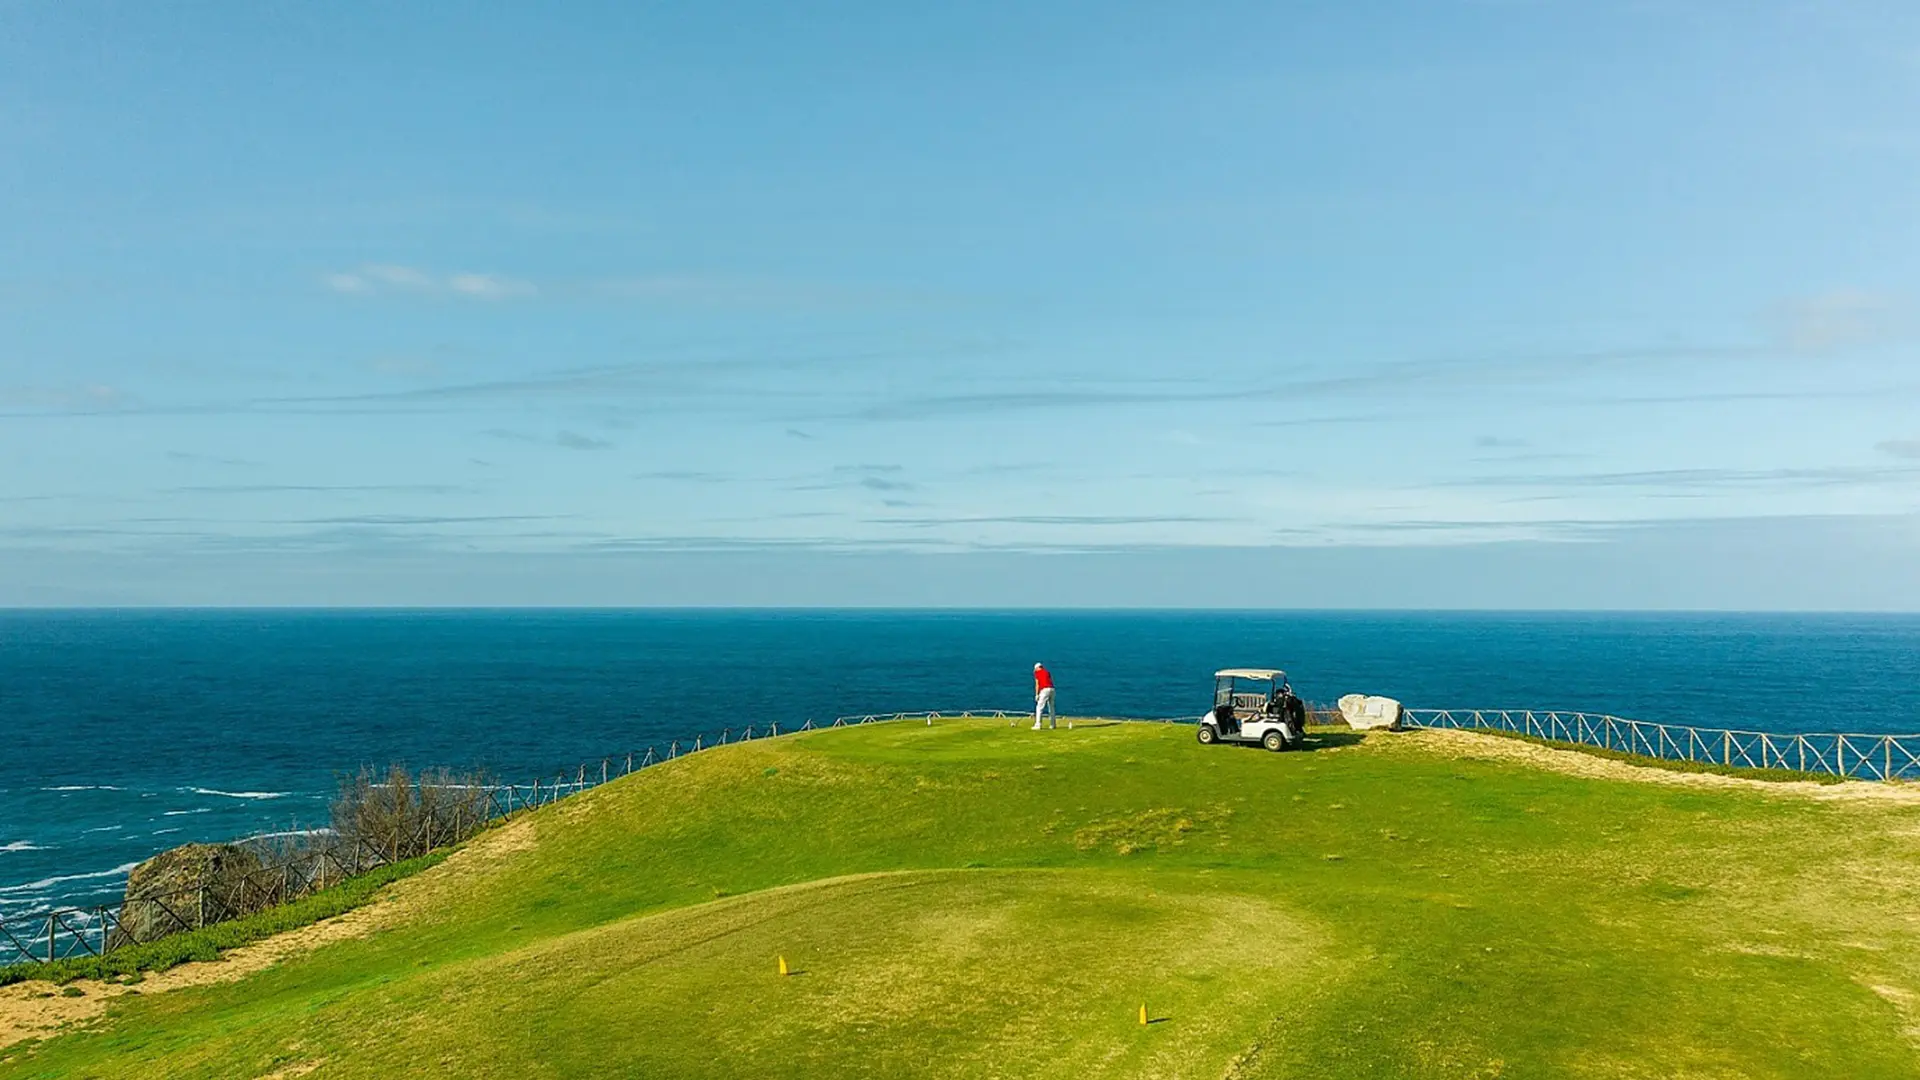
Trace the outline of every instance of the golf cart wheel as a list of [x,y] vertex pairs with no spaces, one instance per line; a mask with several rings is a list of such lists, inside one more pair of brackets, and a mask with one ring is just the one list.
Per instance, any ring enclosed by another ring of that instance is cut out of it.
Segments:
[[1201,724],[1198,729],[1197,736],[1198,741],[1204,745],[1210,745],[1216,742],[1218,738],[1215,728],[1209,724]]
[[1286,749],[1287,743],[1279,731],[1269,731],[1264,736],[1262,742],[1264,748],[1270,751],[1281,751]]

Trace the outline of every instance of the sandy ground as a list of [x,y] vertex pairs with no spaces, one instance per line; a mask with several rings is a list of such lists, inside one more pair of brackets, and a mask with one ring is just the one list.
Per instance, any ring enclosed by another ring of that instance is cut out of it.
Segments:
[[1692,773],[1642,765],[1485,733],[1452,729],[1423,729],[1371,737],[1360,746],[1385,750],[1400,744],[1457,758],[1515,762],[1552,771],[1589,778],[1750,792],[1823,801],[1920,805],[1920,785],[1858,781],[1823,784],[1811,781],[1774,781],[1707,773]]
[[[102,1014],[113,1000],[131,994],[153,994],[238,980],[287,959],[339,941],[362,937],[409,921],[415,913],[433,908],[436,897],[463,887],[463,883],[516,852],[528,850],[536,844],[533,822],[523,819],[471,842],[431,871],[397,882],[375,901],[330,919],[226,952],[217,961],[188,963],[151,975],[133,986],[80,979],[64,987],[36,980],[0,988],[0,1048],[44,1035],[62,1026],[90,1021]],[[79,989],[80,996],[65,995],[67,988]]]

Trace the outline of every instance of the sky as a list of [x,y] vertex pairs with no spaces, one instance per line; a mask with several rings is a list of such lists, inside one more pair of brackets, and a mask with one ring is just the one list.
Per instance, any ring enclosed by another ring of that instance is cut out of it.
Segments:
[[1511,0],[1219,4],[119,3],[0,0],[0,605],[845,605],[1920,610],[1920,9],[1913,3]]

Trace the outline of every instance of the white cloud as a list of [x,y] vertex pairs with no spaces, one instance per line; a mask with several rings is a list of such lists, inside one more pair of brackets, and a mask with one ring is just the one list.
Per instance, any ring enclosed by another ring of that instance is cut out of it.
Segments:
[[453,292],[484,299],[502,299],[514,296],[530,294],[535,291],[532,283],[485,274],[461,273],[453,275],[447,279],[447,285]]
[[333,291],[348,294],[407,293],[430,295],[450,295],[482,300],[495,301],[533,294],[538,289],[530,282],[492,274],[469,272],[438,275],[413,267],[393,264],[364,264],[351,270],[327,274],[322,279],[325,286]]
[[1856,290],[1834,290],[1826,293],[1794,299],[1781,305],[1778,312],[1779,335],[1785,344],[1799,352],[1820,352],[1882,344],[1902,338],[1909,329],[1909,306],[1898,296]]

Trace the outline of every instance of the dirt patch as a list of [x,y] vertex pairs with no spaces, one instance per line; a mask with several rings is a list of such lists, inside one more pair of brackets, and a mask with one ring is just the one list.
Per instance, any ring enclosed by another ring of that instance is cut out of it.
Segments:
[[1920,805],[1920,785],[1858,781],[1825,784],[1809,781],[1774,781],[1707,773],[1693,773],[1636,764],[1492,734],[1455,729],[1422,729],[1410,732],[1370,737],[1361,745],[1381,750],[1404,745],[1462,760],[1475,759],[1512,762],[1585,778],[1627,781],[1746,792],[1831,802],[1867,802],[1885,804]]
[[[287,960],[339,941],[361,938],[412,921],[416,916],[434,909],[445,895],[462,891],[473,878],[493,872],[498,863],[537,846],[534,823],[524,818],[474,840],[436,867],[392,884],[373,902],[338,916],[225,952],[217,961],[185,963],[131,985],[79,979],[63,987],[34,980],[0,988],[0,1048],[46,1035],[64,1026],[92,1021],[101,1015],[112,1001],[133,994],[147,995],[235,981]],[[302,1072],[282,1070],[278,1075],[297,1076]]]
[[[332,942],[366,936],[385,924],[391,913],[389,903],[375,903],[330,919],[227,952],[217,961],[188,963],[147,977],[133,986],[79,979],[63,988],[50,983],[31,981],[0,988],[0,1047],[41,1036],[64,1025],[91,1020],[100,1015],[113,1000],[132,994],[146,995],[238,980],[291,957],[309,952]],[[78,996],[68,996],[67,990],[79,990]]]

